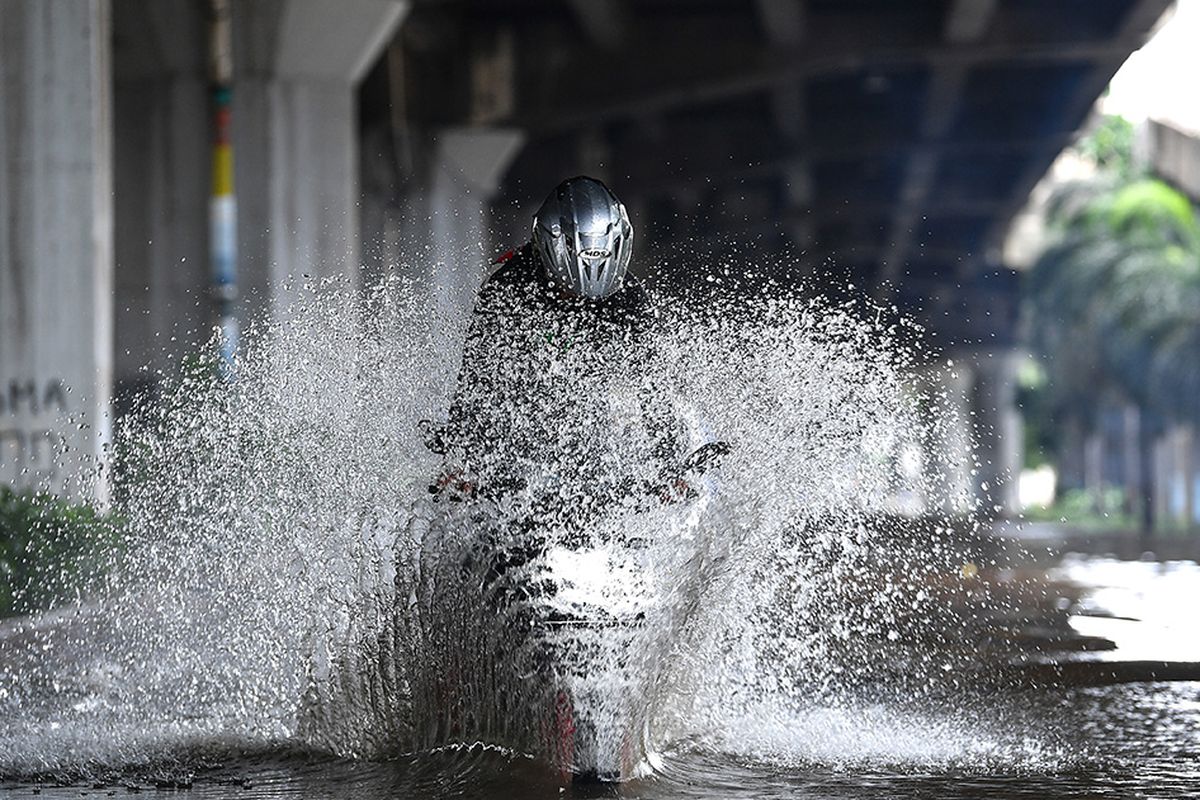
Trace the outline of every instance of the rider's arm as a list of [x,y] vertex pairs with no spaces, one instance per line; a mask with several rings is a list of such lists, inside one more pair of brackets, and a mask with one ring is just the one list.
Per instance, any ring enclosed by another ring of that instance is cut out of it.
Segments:
[[438,426],[428,419],[420,424],[426,447],[433,452],[444,457],[443,469],[430,489],[434,493],[450,490],[462,494],[475,495],[477,486],[469,463],[472,456],[487,448],[471,406],[481,393],[487,394],[488,373],[484,370],[489,362],[485,349],[492,343],[499,313],[495,292],[501,285],[526,281],[531,270],[532,246],[528,244],[503,254],[493,262],[477,298],[465,339],[461,363],[444,425]]

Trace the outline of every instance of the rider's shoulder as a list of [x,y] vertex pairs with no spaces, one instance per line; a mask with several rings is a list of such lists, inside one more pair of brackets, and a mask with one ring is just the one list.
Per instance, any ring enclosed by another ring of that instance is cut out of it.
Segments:
[[533,298],[540,296],[539,275],[531,248],[527,245],[519,249],[510,251],[495,260],[476,296],[475,315],[497,315],[506,316],[516,313]]
[[527,244],[517,249],[508,251],[496,259],[484,285],[517,285],[537,282],[539,274],[537,269],[536,256],[533,252],[531,244]]

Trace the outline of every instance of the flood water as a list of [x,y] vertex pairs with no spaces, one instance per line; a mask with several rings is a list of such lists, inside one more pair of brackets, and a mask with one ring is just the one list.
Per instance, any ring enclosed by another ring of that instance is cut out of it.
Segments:
[[[1194,562],[1153,563],[1078,556],[1035,567],[971,522],[971,463],[957,401],[937,383],[923,391],[909,380],[917,355],[897,342],[897,328],[794,298],[763,297],[749,308],[669,308],[638,338],[582,311],[564,316],[504,298],[462,348],[463,328],[422,329],[427,307],[398,287],[383,287],[363,315],[358,292],[319,291],[275,328],[251,333],[232,382],[197,369],[115,431],[114,501],[123,544],[107,553],[107,580],[74,604],[0,627],[0,786],[9,793],[64,797],[170,790],[202,797],[834,797],[1183,796],[1200,782],[1200,683],[1155,683],[1155,663],[1171,662],[1174,676],[1195,677],[1200,570]],[[1116,661],[1127,684],[1110,686]]]
[[[285,798],[516,797],[536,796],[661,798],[742,797],[862,798],[1171,797],[1200,796],[1200,682],[1142,683],[1101,686],[1001,690],[942,710],[875,705],[822,708],[788,717],[764,711],[704,737],[674,743],[653,756],[653,774],[618,785],[590,785],[567,782],[534,758],[491,747],[457,747],[381,760],[336,759],[289,744],[276,745],[209,741],[182,748],[158,763],[101,768],[94,775],[50,774],[0,784],[7,795],[44,797],[121,796],[140,791],[173,791],[196,797]],[[1192,562],[1134,562],[1071,554],[1052,567],[1051,576],[1069,579],[1081,589],[1070,611],[1071,627],[1113,635],[1117,648],[1081,657],[1090,660],[1200,659],[1200,647],[1190,615],[1200,602],[1200,566]]]

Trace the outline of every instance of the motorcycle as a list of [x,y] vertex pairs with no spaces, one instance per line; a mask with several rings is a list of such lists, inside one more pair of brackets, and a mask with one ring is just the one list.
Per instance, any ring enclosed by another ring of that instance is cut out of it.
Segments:
[[700,435],[692,432],[694,448],[668,480],[628,484],[608,500],[602,513],[566,515],[539,499],[522,504],[502,495],[487,495],[460,474],[444,474],[430,487],[421,539],[417,591],[426,658],[424,686],[414,687],[427,702],[421,729],[427,747],[479,740],[541,755],[564,780],[609,782],[629,779],[647,771],[650,723],[674,642],[690,620],[709,580],[727,556],[710,518],[719,493],[718,465],[731,448],[722,441],[694,442]]

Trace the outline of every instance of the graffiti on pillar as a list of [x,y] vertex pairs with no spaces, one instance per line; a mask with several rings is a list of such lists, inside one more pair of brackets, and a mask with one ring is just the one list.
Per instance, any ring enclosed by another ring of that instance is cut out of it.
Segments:
[[58,378],[45,379],[15,378],[6,380],[0,379],[0,481],[24,483],[28,480],[53,479],[57,476],[59,455],[66,449],[66,438],[57,426],[69,411],[66,382]]

